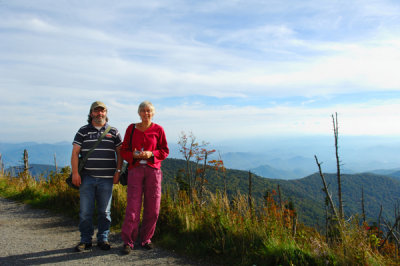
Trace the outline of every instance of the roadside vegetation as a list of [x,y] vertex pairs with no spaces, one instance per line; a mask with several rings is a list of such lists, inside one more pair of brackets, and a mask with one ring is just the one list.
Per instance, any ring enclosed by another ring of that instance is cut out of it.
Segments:
[[[163,194],[161,210],[154,241],[157,245],[196,257],[207,258],[211,261],[226,265],[398,265],[397,250],[389,240],[378,250],[382,240],[379,233],[355,220],[346,223],[341,232],[337,232],[336,240],[328,243],[325,236],[316,231],[297,222],[297,213],[290,202],[277,203],[274,198],[278,192],[274,191],[268,192],[262,202],[254,202],[249,195],[238,194],[229,198],[223,191],[212,193],[205,189],[200,199],[197,189],[192,189],[189,196],[187,188],[172,192],[167,188]],[[71,168],[65,167],[58,173],[53,172],[47,177],[33,177],[25,172],[16,177],[6,175],[0,176],[0,196],[24,202],[39,208],[45,208],[77,218],[79,211],[79,193],[66,185],[64,180],[69,174]],[[112,208],[113,230],[120,230],[126,208],[126,187],[116,185],[113,192],[113,203]]]

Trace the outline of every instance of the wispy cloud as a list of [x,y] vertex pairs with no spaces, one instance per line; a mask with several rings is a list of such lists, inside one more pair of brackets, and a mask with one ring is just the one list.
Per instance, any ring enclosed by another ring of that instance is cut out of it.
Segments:
[[[292,132],[311,134],[329,132],[330,123],[323,125],[332,112],[337,111],[350,120],[348,129],[344,125],[344,132],[351,134],[362,134],[359,123],[373,120],[373,129],[367,130],[372,134],[393,134],[399,131],[393,124],[385,125],[385,116],[395,120],[400,118],[394,111],[399,98],[400,78],[396,72],[400,65],[400,4],[394,1],[337,1],[328,3],[288,1],[188,1],[173,0],[140,2],[124,1],[100,1],[96,3],[77,1],[24,1],[0,2],[0,70],[0,112],[8,114],[3,125],[16,131],[15,139],[25,138],[40,139],[40,135],[33,137],[16,128],[23,123],[32,133],[37,126],[44,127],[56,124],[52,140],[70,139],[71,134],[84,122],[89,103],[100,98],[110,105],[110,117],[123,129],[131,120],[136,119],[136,106],[142,100],[151,99],[161,111],[157,116],[164,123],[173,136],[186,129],[197,131],[205,137],[225,137],[227,129],[249,137],[259,134],[288,134]],[[363,103],[342,103],[330,99],[342,99],[347,95],[368,96]],[[392,92],[393,102],[388,103],[386,97],[375,103],[377,92]],[[32,103],[36,112],[30,112]],[[237,128],[238,123],[248,126]]]

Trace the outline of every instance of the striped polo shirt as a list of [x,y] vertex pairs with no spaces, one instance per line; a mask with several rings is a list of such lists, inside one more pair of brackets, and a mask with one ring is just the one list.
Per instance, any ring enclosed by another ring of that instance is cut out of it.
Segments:
[[[93,177],[106,178],[113,178],[116,170],[116,148],[122,144],[121,136],[116,128],[112,127],[111,129],[97,146],[90,154],[86,162],[82,175],[89,175]],[[80,128],[76,134],[73,143],[78,145],[81,147],[80,152],[80,157],[84,158],[88,152],[94,145],[108,126],[107,122],[100,130],[96,129],[92,124],[88,124]]]

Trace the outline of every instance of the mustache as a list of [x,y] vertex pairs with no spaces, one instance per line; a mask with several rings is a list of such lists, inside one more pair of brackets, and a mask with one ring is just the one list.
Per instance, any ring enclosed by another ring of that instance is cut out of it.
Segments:
[[103,115],[95,115],[97,116],[93,116],[92,119],[98,122],[103,122],[101,121],[107,120],[107,116]]

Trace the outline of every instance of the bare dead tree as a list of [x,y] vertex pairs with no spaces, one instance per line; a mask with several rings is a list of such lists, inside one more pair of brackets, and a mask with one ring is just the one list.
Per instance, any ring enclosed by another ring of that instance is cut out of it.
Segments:
[[[389,231],[387,238],[390,236],[391,235],[396,242],[396,246],[398,247],[400,243],[398,238],[395,232],[396,232],[396,226],[397,228],[399,224],[397,221],[397,225],[395,222],[395,225],[391,228],[393,229]],[[385,220],[384,222],[387,228],[390,228],[390,224],[389,226]],[[389,234],[390,232],[390,235]]]
[[56,174],[58,171],[57,162],[56,153],[54,153],[54,158],[55,170]]
[[28,152],[25,148],[24,151],[23,159],[24,165],[23,171],[24,177],[27,177],[29,173],[29,167]]
[[330,194],[328,190],[328,189],[325,178],[322,172],[321,167],[321,162],[320,164],[316,155],[314,155],[319,171],[319,173],[321,177],[324,187],[323,190],[325,193],[332,210],[333,213],[336,219],[339,220],[339,217],[336,209],[334,205],[334,203]]
[[384,220],[385,225],[389,227],[387,228],[391,228],[390,229],[381,245],[378,248],[379,252],[383,246],[384,246],[390,235],[393,235],[395,239],[398,239],[394,236],[393,231],[397,226],[397,225],[400,220],[400,216],[398,216],[395,221],[394,225],[392,227],[388,226],[386,222]]
[[0,173],[3,177],[4,173],[4,166],[2,158],[2,154],[0,152]]
[[340,163],[339,155],[338,150],[338,126],[337,113],[335,113],[335,117],[333,114],[332,116],[334,133],[335,143],[336,162],[337,170],[338,191],[339,215],[340,219],[343,219],[344,215],[343,214],[343,204],[342,197],[341,182]]

